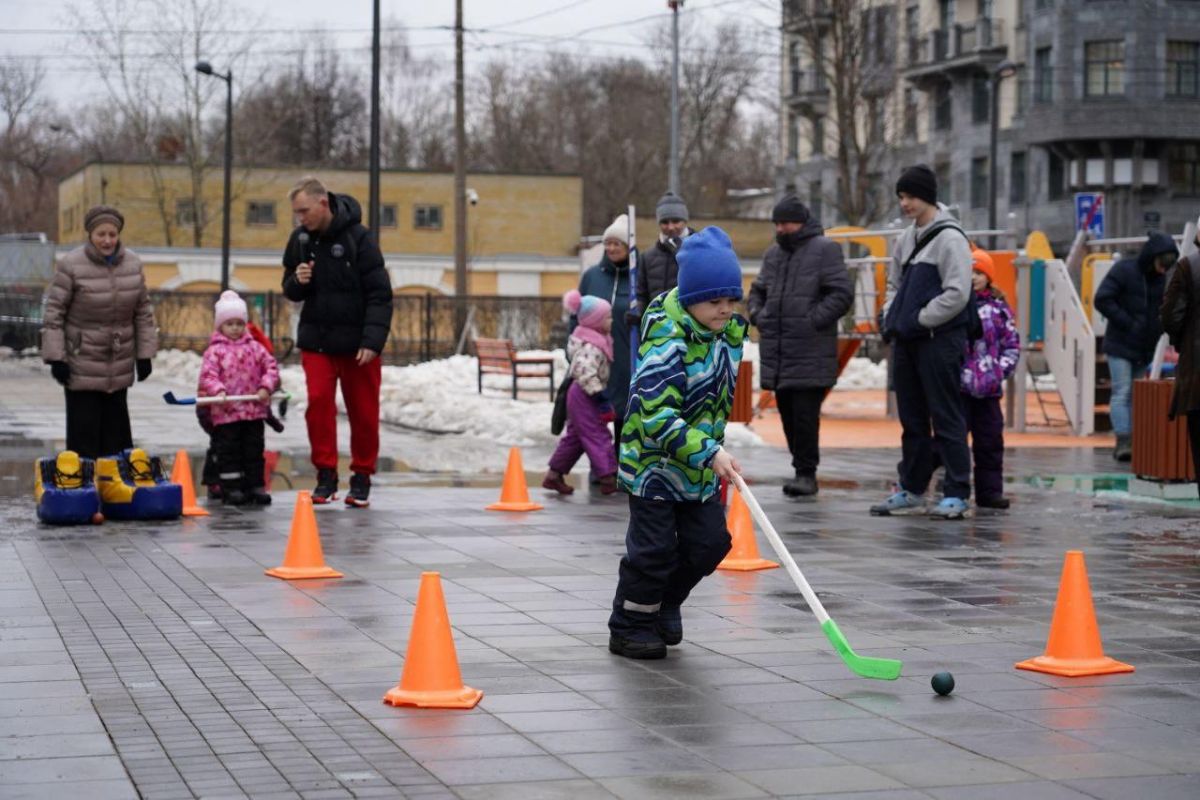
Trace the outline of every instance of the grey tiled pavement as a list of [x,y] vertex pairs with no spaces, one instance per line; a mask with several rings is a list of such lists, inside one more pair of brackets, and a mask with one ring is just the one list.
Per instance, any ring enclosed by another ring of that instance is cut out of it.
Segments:
[[[784,571],[715,575],[703,582],[685,609],[686,641],[663,662],[633,663],[607,654],[605,625],[627,514],[619,498],[544,496],[547,510],[523,516],[485,512],[498,484],[453,486],[419,475],[382,475],[370,510],[317,509],[327,561],[347,575],[341,580],[285,583],[261,574],[281,560],[295,493],[279,492],[271,510],[217,509],[209,519],[65,529],[37,526],[22,481],[42,443],[20,440],[22,408],[0,404],[0,704],[0,798],[258,797],[665,798],[837,797],[842,798],[1200,798],[1200,524],[1190,511],[1034,488],[1026,478],[1113,470],[1105,452],[1042,449],[1009,454],[1014,510],[960,523],[870,518],[864,508],[884,492],[897,455],[892,449],[826,452],[819,501],[786,501],[778,490],[786,455],[770,448],[739,453],[764,505],[834,618],[859,652],[903,658],[905,675],[894,683],[856,678],[836,659]],[[441,572],[464,681],[486,693],[474,711],[395,709],[380,702],[400,674],[420,573]],[[1107,653],[1138,667],[1131,675],[1068,679],[1015,670],[1012,663],[1043,651],[1064,552],[1083,548]],[[953,672],[959,685],[947,699],[932,695],[928,677],[942,668]],[[438,447],[438,441],[392,436],[390,447]],[[531,473],[545,454],[525,453]],[[159,429],[138,429],[152,446]]]

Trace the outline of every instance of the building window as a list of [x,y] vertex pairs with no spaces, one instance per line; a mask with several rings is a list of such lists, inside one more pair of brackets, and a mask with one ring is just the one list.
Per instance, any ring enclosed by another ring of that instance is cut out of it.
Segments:
[[[198,221],[195,205],[192,199],[180,199],[176,201],[175,222],[177,226],[184,227],[188,227],[195,226]],[[200,215],[199,219],[203,219],[205,210],[203,204],[201,204]]]
[[812,129],[812,150],[814,156],[824,155],[825,149],[825,129],[823,117],[813,117],[811,121]]
[[1048,178],[1047,191],[1048,199],[1053,200],[1062,199],[1066,193],[1065,185],[1066,171],[1066,165],[1063,159],[1050,152],[1048,156],[1048,165],[1047,174]]
[[276,226],[276,220],[275,203],[268,201],[248,201],[246,208],[246,225]]
[[987,207],[989,199],[988,188],[988,160],[984,157],[971,159],[971,186],[970,191],[971,207],[976,208]]
[[1119,95],[1124,94],[1124,40],[1106,40],[1085,43],[1085,95],[1089,97]]
[[1195,197],[1200,195],[1200,147],[1195,144],[1175,144],[1168,151],[1168,173],[1170,188],[1175,196]]
[[380,228],[394,228],[398,227],[398,212],[396,204],[384,204],[381,206],[380,223]]
[[1026,200],[1026,154],[1022,152],[1015,152],[1011,154],[1009,179],[1010,185],[1009,200],[1011,204],[1023,204]]
[[972,79],[972,121],[977,124],[988,122],[990,114],[990,82],[988,76],[984,74],[975,74]]
[[1200,43],[1184,41],[1167,41],[1167,65],[1166,92],[1168,96],[1197,98],[1200,94]]
[[439,230],[442,228],[442,207],[437,205],[419,205],[414,207],[414,227],[418,229]]
[[791,95],[799,95],[801,91],[802,76],[801,65],[801,46],[799,42],[795,42],[790,45],[789,52],[789,65],[791,81]]
[[921,38],[920,33],[920,7],[915,5],[905,8],[905,33],[908,49],[908,60],[910,64],[920,63]]
[[810,182],[810,202],[809,204],[811,217],[819,222],[822,218],[823,204],[823,186],[821,180],[814,180]]
[[938,200],[948,206],[952,204],[953,189],[951,172],[951,168],[949,162],[939,162],[934,165],[934,170],[938,188]]
[[786,158],[793,160],[798,159],[799,133],[798,126],[799,122],[798,118],[794,115],[789,115],[787,127],[787,143]]
[[904,93],[904,130],[905,136],[914,139],[918,136],[918,104],[915,90],[911,88],[905,88]]
[[950,130],[952,126],[952,105],[951,88],[948,83],[940,83],[935,90],[934,107],[934,128],[939,131]]
[[1052,51],[1050,47],[1042,47],[1035,51],[1033,99],[1035,103],[1047,103],[1053,100],[1053,71],[1051,63],[1051,55]]
[[993,0],[978,0],[977,5],[977,18],[984,20],[991,20],[993,15],[993,9],[994,5]]

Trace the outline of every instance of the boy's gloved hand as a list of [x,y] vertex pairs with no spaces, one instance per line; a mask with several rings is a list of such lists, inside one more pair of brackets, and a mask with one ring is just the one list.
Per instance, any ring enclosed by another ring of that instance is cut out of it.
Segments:
[[50,366],[52,377],[64,387],[68,386],[70,378],[70,370],[68,364],[64,361],[52,361]]

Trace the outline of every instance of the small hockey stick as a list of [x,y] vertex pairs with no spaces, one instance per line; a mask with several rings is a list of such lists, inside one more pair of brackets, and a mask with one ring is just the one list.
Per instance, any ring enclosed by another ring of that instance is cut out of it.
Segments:
[[[203,397],[176,397],[172,391],[166,391],[162,397],[168,405],[205,405],[235,402],[255,401],[260,399],[257,394],[227,396],[223,398],[219,396]],[[286,392],[276,396],[282,398],[280,417],[284,415],[287,402],[292,396]]]
[[849,669],[861,677],[882,680],[895,680],[901,675],[902,664],[900,660],[862,656],[855,653],[833,619],[829,616],[756,499],[740,476],[735,473],[734,480],[738,490],[749,507],[752,515],[764,533],[816,617],[824,633]]

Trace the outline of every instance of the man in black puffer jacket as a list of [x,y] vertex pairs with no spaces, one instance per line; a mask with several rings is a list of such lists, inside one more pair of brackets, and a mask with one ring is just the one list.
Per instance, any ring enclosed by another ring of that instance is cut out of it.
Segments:
[[318,475],[312,501],[321,504],[336,500],[338,459],[336,391],[339,380],[351,428],[351,480],[345,503],[358,508],[369,505],[370,477],[375,471],[379,445],[379,413],[382,353],[391,324],[392,296],[390,281],[379,246],[369,230],[361,224],[361,207],[351,196],[330,194],[317,179],[309,177],[298,183],[289,194],[293,212],[300,223],[289,239],[283,258],[285,270],[282,284],[285,297],[304,304],[300,317],[297,341],[306,378],[308,399],[306,418],[313,463]]
[[774,208],[772,218],[776,228],[776,241],[764,255],[762,268],[750,289],[748,305],[751,322],[759,328],[761,388],[774,390],[795,472],[794,479],[785,483],[782,490],[789,496],[809,496],[817,493],[816,471],[819,461],[819,426],[822,401],[837,379],[837,337],[839,320],[852,306],[854,291],[840,245],[823,236],[824,229],[797,197],[788,194]]
[[683,241],[694,232],[688,226],[688,210],[682,198],[669,190],[656,203],[656,217],[661,231],[656,243],[641,254],[637,265],[636,314],[631,310],[628,324],[640,324],[640,320],[650,302],[659,295],[675,288],[678,282],[678,269],[676,254]]
[[1136,378],[1144,377],[1162,330],[1159,312],[1165,288],[1165,272],[1178,260],[1178,250],[1172,237],[1162,233],[1152,233],[1136,258],[1124,258],[1114,265],[1099,286],[1094,300],[1096,309],[1108,319],[1102,350],[1106,355],[1112,382],[1110,405],[1110,416],[1117,441],[1113,457],[1119,461],[1131,461],[1132,401],[1132,385]]

